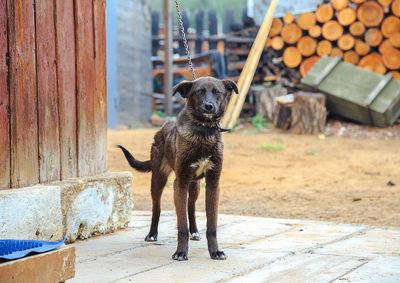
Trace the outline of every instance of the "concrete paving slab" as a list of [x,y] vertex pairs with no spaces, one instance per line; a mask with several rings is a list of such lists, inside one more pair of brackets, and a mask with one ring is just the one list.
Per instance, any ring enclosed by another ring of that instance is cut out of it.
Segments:
[[68,282],[181,282],[187,281],[200,282],[329,282],[346,280],[352,282],[366,281],[375,282],[400,282],[400,228],[377,228],[360,225],[344,225],[306,220],[278,219],[225,215],[220,215],[218,234],[220,246],[229,258],[225,261],[214,261],[209,258],[205,233],[206,218],[204,213],[197,213],[198,226],[203,238],[199,241],[189,241],[189,260],[184,262],[176,262],[170,258],[176,248],[176,219],[174,211],[163,213],[160,220],[159,241],[154,243],[147,243],[143,240],[148,232],[151,216],[151,212],[135,212],[128,228],[110,235],[95,238],[74,244],[77,256],[76,277]]

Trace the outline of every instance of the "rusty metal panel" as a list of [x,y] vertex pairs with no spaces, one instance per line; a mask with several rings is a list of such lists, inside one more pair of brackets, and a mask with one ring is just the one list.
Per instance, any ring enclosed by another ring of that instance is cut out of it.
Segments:
[[75,48],[75,39],[74,12],[74,0],[56,0],[56,43],[57,71],[59,106],[60,137],[61,175],[61,179],[71,178],[77,176],[77,138],[76,131],[77,127],[76,120],[76,89]]
[[[282,17],[288,12],[292,13],[296,15],[308,11],[314,11],[317,9],[318,5],[322,4],[323,0],[313,0],[291,1],[284,1],[279,1],[274,14],[274,17]],[[257,25],[261,25],[262,22],[266,14],[271,1],[272,0],[248,0],[248,16],[253,17]]]
[[10,134],[9,130],[10,124],[8,112],[9,110],[9,99],[8,76],[8,69],[7,58],[8,54],[7,25],[7,19],[6,0],[0,0],[0,189],[6,189],[10,188]]
[[93,9],[94,13],[95,49],[95,72],[96,76],[95,83],[94,115],[95,129],[95,149],[96,173],[101,173],[106,171],[107,167],[106,161],[107,141],[107,88],[106,83],[107,79],[106,74],[106,0],[94,0]]
[[34,0],[8,0],[7,4],[10,63],[9,67],[10,79],[11,132],[11,187],[19,187],[39,183],[38,141],[37,120],[37,101],[36,78],[35,45],[35,33]]
[[77,111],[78,127],[77,131],[78,137],[78,175],[81,176],[93,175],[95,172],[95,137],[94,110],[95,78],[94,49],[93,8],[92,1],[84,0],[75,0],[75,16],[76,38],[76,57],[77,83]]
[[39,161],[40,183],[46,182],[60,180],[60,154],[58,108],[57,87],[57,81],[55,37],[54,16],[54,0],[35,0],[36,26],[36,47],[37,69],[38,112],[39,156]]

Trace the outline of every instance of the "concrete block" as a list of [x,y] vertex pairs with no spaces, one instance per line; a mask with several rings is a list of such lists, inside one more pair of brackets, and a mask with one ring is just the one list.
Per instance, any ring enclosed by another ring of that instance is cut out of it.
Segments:
[[53,240],[58,240],[62,239],[63,233],[62,221],[63,217],[60,207],[61,200],[60,187],[51,185],[44,186],[40,185],[33,186],[19,189],[5,190],[0,190],[0,239],[12,239]]
[[86,239],[92,235],[109,233],[121,228],[127,227],[131,218],[131,214],[133,207],[131,189],[132,177],[130,173],[118,173],[118,177],[113,173],[107,173],[98,177],[92,177],[82,178],[68,182],[62,182],[61,187],[62,194],[61,203],[62,208],[65,219],[64,227],[68,242],[74,242],[77,238]]
[[0,191],[0,238],[31,239],[55,241],[66,237],[68,242],[72,242],[79,238],[85,239],[93,235],[103,234],[127,227],[131,218],[133,206],[131,189],[132,179],[132,174],[128,172],[109,173],[88,177],[75,178],[64,181],[18,189]]

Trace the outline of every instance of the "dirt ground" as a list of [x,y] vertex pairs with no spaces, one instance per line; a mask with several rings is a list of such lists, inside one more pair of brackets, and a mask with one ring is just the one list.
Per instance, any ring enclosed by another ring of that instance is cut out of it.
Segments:
[[[382,129],[359,127],[353,133],[347,134],[349,128],[337,123],[331,123],[328,128],[330,132],[319,136],[302,136],[283,133],[269,128],[258,133],[249,126],[239,129],[234,133],[224,134],[225,149],[224,156],[224,165],[221,180],[220,213],[269,217],[324,220],[342,223],[359,223],[380,226],[400,226],[400,125],[388,130]],[[119,149],[115,148],[115,144],[121,144],[128,148],[137,159],[148,159],[153,136],[157,129],[138,129],[134,130],[108,130],[108,168],[112,171],[133,171],[133,197],[136,210],[151,210],[150,183],[150,174],[136,172],[131,169]],[[173,173],[162,196],[162,210],[173,210]],[[204,211],[204,190],[203,188],[196,206],[198,211]]]

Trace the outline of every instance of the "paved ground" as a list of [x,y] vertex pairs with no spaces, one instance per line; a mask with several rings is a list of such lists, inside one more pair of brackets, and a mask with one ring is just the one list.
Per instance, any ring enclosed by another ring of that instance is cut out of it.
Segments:
[[205,216],[202,212],[198,214],[198,225],[203,237],[199,242],[190,241],[189,246],[189,261],[179,262],[170,259],[176,248],[176,218],[173,212],[162,213],[159,230],[159,241],[155,243],[147,243],[143,240],[148,231],[150,220],[150,212],[135,212],[129,228],[109,235],[75,243],[77,256],[76,277],[68,282],[222,282],[394,282],[400,282],[400,228],[382,228],[360,225],[343,225],[324,222],[220,215],[218,233],[220,246],[228,256],[227,261],[214,261],[209,258],[204,232]]

